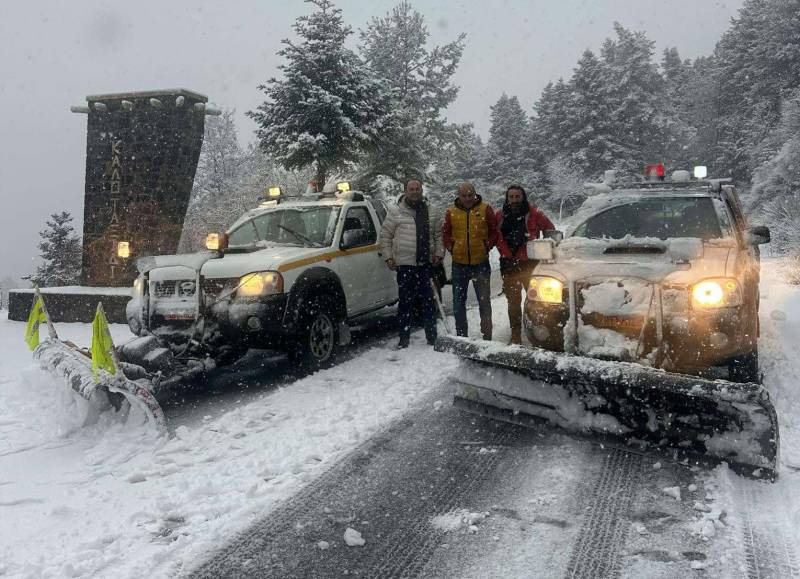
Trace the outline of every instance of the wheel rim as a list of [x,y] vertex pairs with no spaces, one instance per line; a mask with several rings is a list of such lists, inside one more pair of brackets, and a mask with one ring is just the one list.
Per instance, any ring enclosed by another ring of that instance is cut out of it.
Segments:
[[329,357],[333,349],[334,343],[334,327],[329,317],[323,314],[319,314],[314,320],[309,331],[309,345],[311,353],[317,361],[324,361]]

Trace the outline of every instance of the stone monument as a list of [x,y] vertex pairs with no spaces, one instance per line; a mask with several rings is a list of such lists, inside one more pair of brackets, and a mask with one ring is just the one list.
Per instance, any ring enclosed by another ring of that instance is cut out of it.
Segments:
[[88,114],[83,240],[82,285],[112,287],[129,286],[137,275],[135,264],[137,257],[176,253],[188,204],[203,138],[205,114],[220,114],[206,106],[207,96],[183,89],[176,89],[86,96],[88,106],[72,107],[72,112]]

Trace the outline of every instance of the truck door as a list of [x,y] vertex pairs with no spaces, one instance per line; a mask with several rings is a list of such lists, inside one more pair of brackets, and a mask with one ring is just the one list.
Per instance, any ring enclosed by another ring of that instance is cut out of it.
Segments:
[[335,259],[335,267],[341,278],[347,303],[348,316],[368,311],[379,305],[386,290],[383,271],[387,269],[378,254],[377,236],[378,232],[371,214],[364,205],[349,207],[343,212],[339,238],[340,255]]

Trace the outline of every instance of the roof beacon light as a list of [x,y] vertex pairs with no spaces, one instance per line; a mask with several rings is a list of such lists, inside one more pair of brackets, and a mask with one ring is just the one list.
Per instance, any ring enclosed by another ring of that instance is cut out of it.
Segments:
[[662,162],[655,164],[650,164],[646,165],[644,170],[645,178],[649,181],[665,181],[665,168]]
[[346,192],[350,191],[350,186],[349,182],[344,181],[346,182],[338,182],[336,186],[336,190],[343,193]]
[[696,179],[701,180],[707,177],[707,166],[695,166],[693,170],[693,174]]

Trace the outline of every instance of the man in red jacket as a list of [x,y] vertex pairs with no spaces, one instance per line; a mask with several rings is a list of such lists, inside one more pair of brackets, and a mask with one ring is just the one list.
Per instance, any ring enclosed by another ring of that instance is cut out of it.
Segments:
[[522,316],[521,299],[536,262],[528,258],[526,245],[529,240],[537,239],[543,231],[555,229],[554,225],[544,213],[529,203],[524,189],[518,185],[510,185],[506,192],[504,206],[496,212],[499,233],[497,243],[500,256],[500,265],[503,282],[503,289],[508,301],[508,310],[511,332],[510,344],[521,344],[521,328]]

